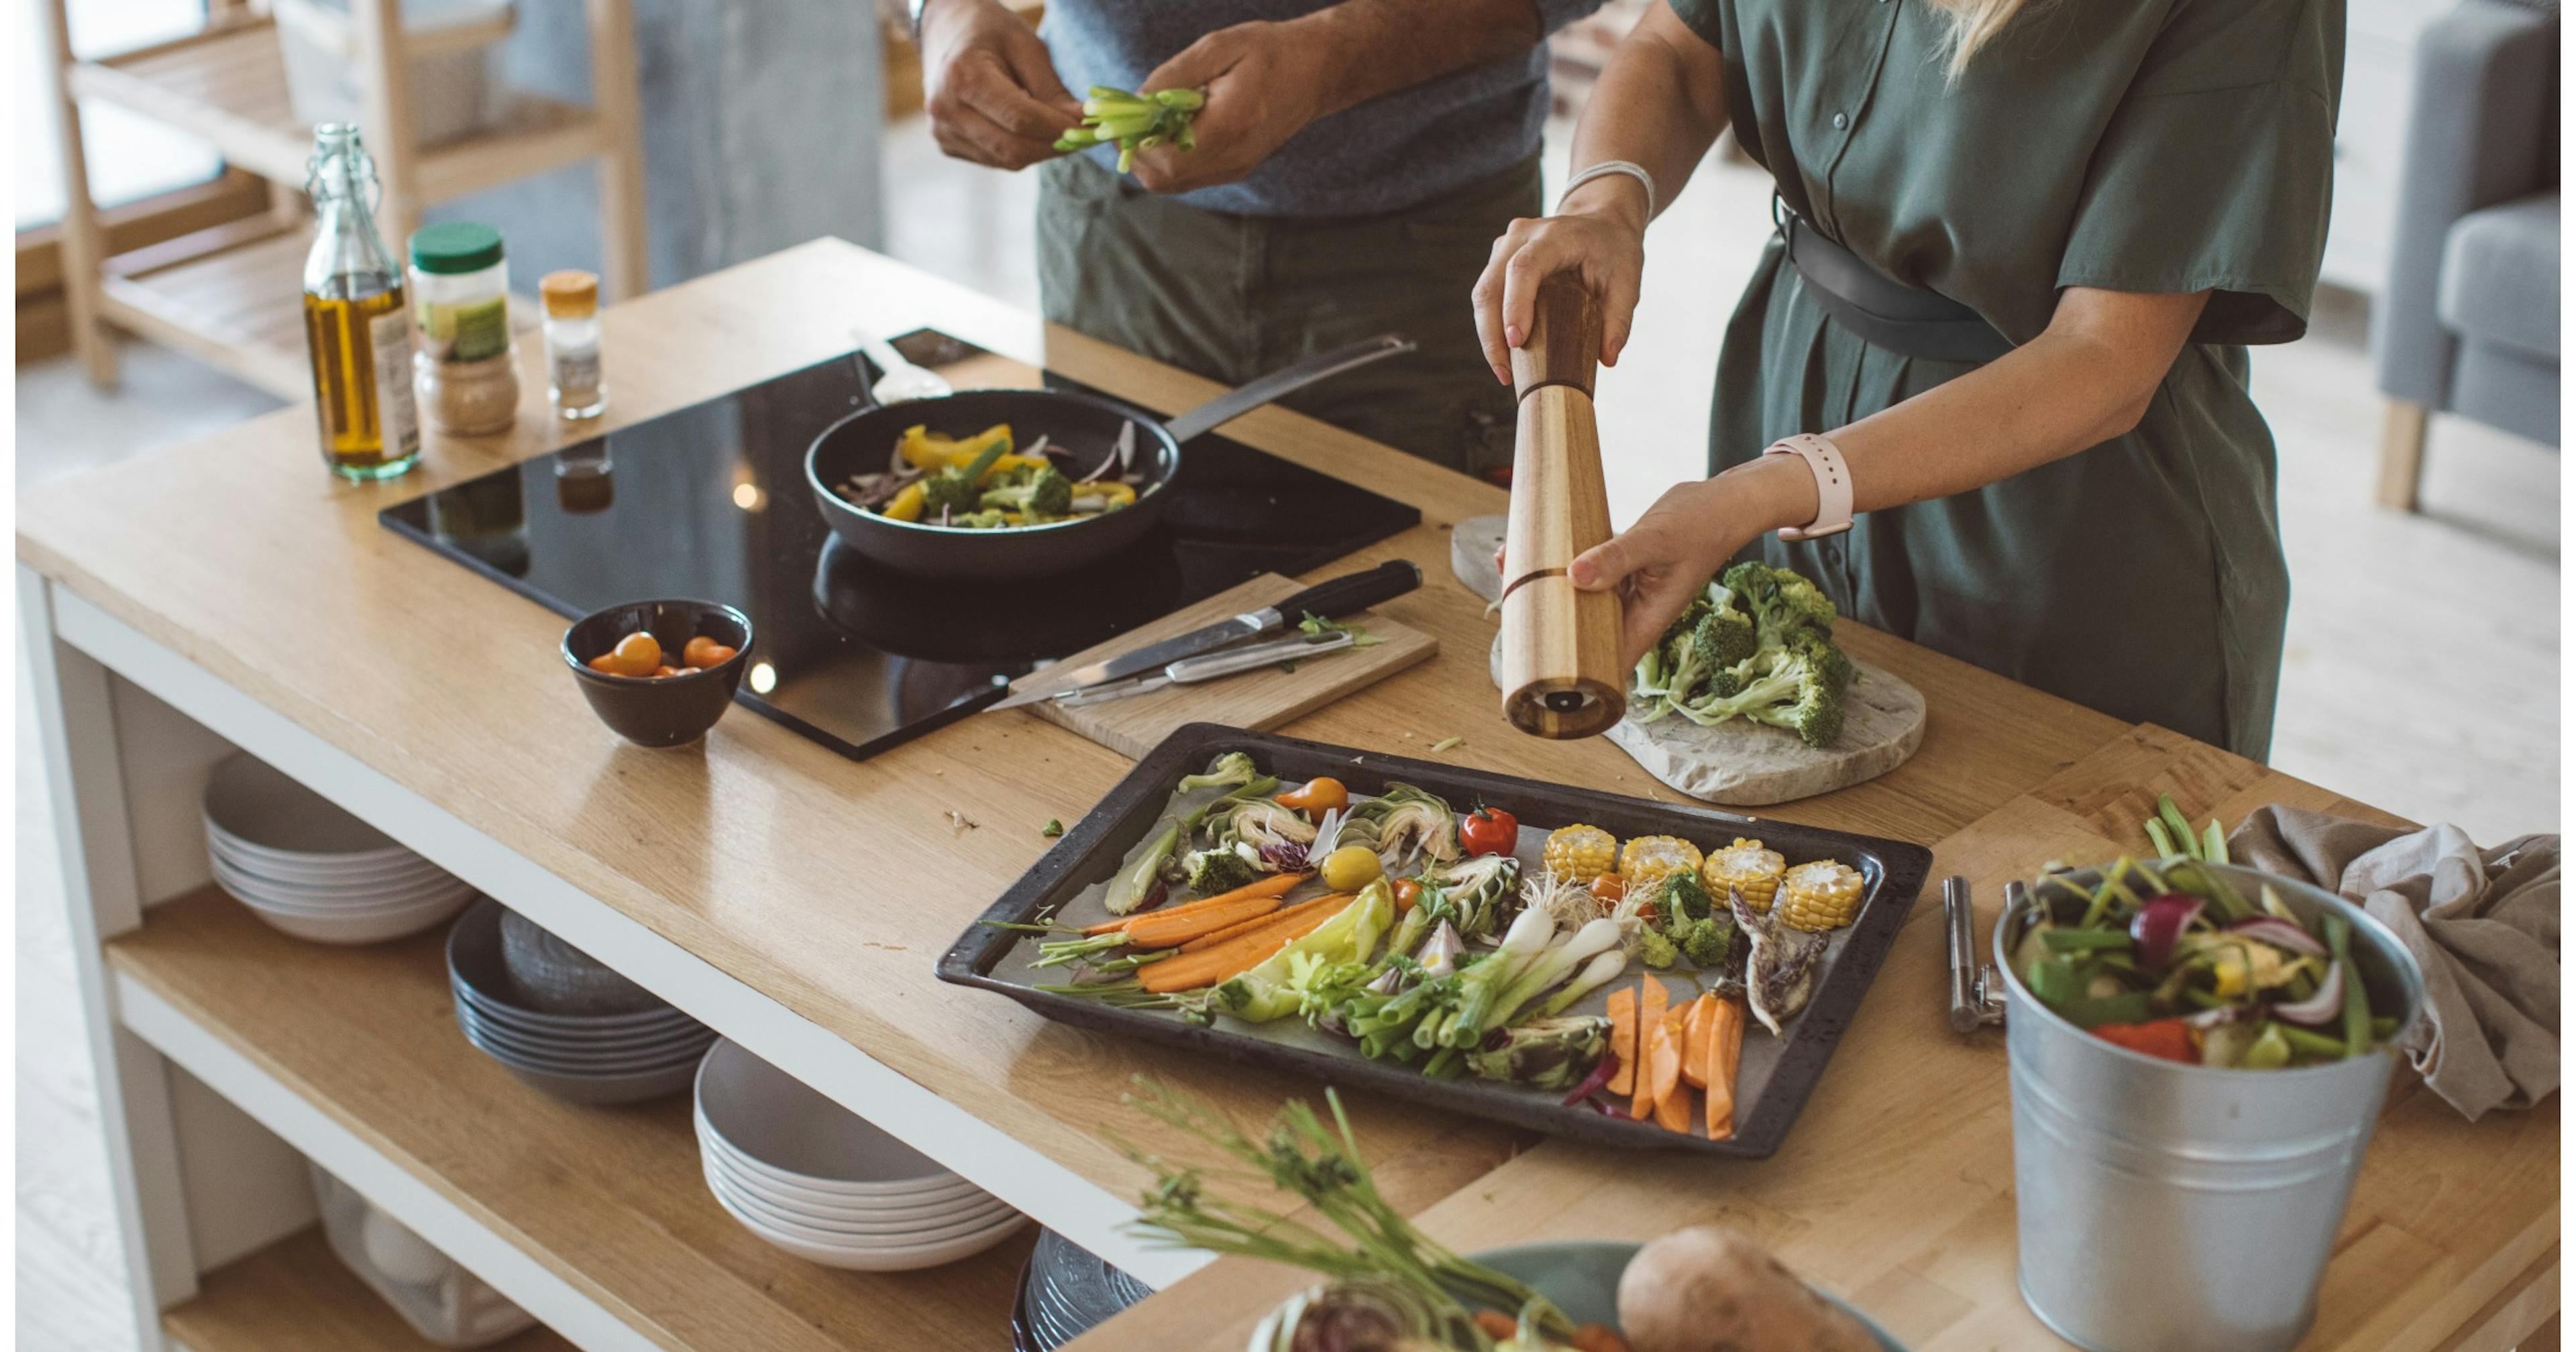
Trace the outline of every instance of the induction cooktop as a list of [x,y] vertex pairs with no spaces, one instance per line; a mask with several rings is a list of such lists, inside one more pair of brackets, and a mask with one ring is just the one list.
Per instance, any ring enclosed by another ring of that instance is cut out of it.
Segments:
[[[633,599],[690,598],[732,603],[753,619],[757,643],[739,701],[852,758],[866,757],[998,700],[1014,677],[1264,573],[1301,574],[1419,523],[1415,508],[1211,433],[1188,442],[1165,509],[1151,533],[1123,553],[1076,571],[1001,583],[909,576],[865,559],[835,541],[814,503],[802,469],[806,448],[823,429],[865,403],[876,372],[855,352],[383,510],[383,525],[569,618]],[[962,376],[990,372],[999,359],[928,329],[896,341],[908,359]],[[1088,386],[1045,372],[1047,388],[1082,391]]]

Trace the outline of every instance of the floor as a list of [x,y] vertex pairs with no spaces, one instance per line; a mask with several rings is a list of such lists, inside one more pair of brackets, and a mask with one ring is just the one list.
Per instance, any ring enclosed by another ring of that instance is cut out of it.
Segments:
[[[2482,842],[2559,827],[2559,457],[2544,448],[2452,419],[2436,419],[2421,516],[2380,512],[2368,500],[2377,422],[2358,300],[2328,298],[2307,341],[2257,353],[2255,390],[2280,442],[2282,527],[2296,585],[2273,759],[2283,770],[2419,820],[2453,820]],[[105,1172],[60,910],[60,879],[19,652],[17,716],[17,1333],[20,1346],[116,1352],[132,1346],[118,1319],[123,1265],[109,1230]],[[1627,359],[1599,382],[1614,518],[1630,520],[1670,481],[1697,472],[1716,337],[1768,224],[1764,179],[1750,167],[1709,165],[1652,230],[1645,307]],[[276,401],[169,352],[129,345],[124,386],[112,397],[93,392],[67,358],[20,369],[17,380],[20,487],[199,435],[274,407]],[[885,173],[908,186],[888,244],[897,256],[1020,304],[1034,306],[1032,180],[947,164],[917,121],[892,133]],[[1561,127],[1549,162],[1563,162]]]

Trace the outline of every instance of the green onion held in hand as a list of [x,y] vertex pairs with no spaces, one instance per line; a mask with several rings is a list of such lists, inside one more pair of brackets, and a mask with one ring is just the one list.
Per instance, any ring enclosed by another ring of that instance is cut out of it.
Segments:
[[1204,104],[1204,95],[1192,89],[1167,89],[1144,95],[1102,86],[1093,86],[1083,106],[1084,123],[1066,132],[1055,144],[1056,150],[1071,152],[1110,142],[1119,144],[1118,172],[1129,172],[1136,152],[1169,143],[1185,153],[1195,147],[1192,117]]

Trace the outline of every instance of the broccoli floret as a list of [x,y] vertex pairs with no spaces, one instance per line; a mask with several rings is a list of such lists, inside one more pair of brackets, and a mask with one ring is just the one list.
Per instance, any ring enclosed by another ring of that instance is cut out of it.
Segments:
[[985,508],[949,516],[945,523],[951,526],[973,529],[997,529],[1010,525],[1005,513],[997,509]]
[[1681,922],[1688,927],[1674,936],[1682,955],[1697,967],[1705,969],[1724,967],[1731,956],[1735,932],[1731,917],[1724,914],[1713,914]]
[[1714,908],[1714,901],[1699,873],[1693,869],[1678,869],[1668,874],[1658,883],[1655,900],[1658,917],[1706,917]]
[[1194,893],[1209,895],[1231,891],[1254,882],[1262,876],[1261,870],[1241,857],[1235,848],[1229,845],[1192,852],[1185,860],[1183,866],[1187,886]]
[[1730,605],[1718,605],[1710,608],[1694,625],[1691,632],[1689,655],[1701,671],[1713,671],[1731,666],[1753,656],[1758,646],[1758,635],[1752,619]]
[[1017,511],[1029,518],[1050,518],[1063,516],[1071,510],[1072,486],[1068,479],[1050,464],[1019,471],[1011,481],[986,489],[979,498],[983,507]]
[[922,517],[925,522],[936,524],[956,524],[955,518],[974,512],[979,509],[979,496],[971,480],[961,471],[949,469],[927,477],[923,482],[924,491]]
[[1775,568],[1754,560],[1736,564],[1724,574],[1723,584],[1751,614],[1766,641],[1786,644],[1790,636],[1801,629],[1817,629],[1829,636],[1836,612],[1832,603],[1811,582],[1792,570]]
[[1251,783],[1258,775],[1258,769],[1248,752],[1233,751],[1217,756],[1202,773],[1183,777],[1177,782],[1176,793],[1209,787],[1237,788]]
[[1843,718],[1842,698],[1850,673],[1848,661],[1827,641],[1804,640],[1796,647],[1774,650],[1769,665],[1733,693],[1695,700],[1685,712],[1696,721],[1712,724],[1737,715],[1793,730],[1810,746],[1824,747],[1840,736]]
[[1680,951],[1672,940],[1652,927],[1644,927],[1639,932],[1640,945],[1639,956],[1648,967],[1658,970],[1670,968],[1678,959]]

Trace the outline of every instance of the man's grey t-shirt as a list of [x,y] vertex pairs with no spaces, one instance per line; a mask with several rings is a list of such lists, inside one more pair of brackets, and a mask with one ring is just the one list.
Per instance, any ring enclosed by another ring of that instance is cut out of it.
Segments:
[[[1357,217],[1399,210],[1503,171],[1537,151],[1548,111],[1547,50],[1542,41],[1522,55],[1471,68],[1384,95],[1309,124],[1242,180],[1182,195],[1178,200],[1207,210],[1253,216]],[[1325,0],[1049,0],[1041,29],[1060,77],[1078,99],[1094,84],[1134,90],[1151,71],[1204,35],[1241,22],[1289,20],[1329,7]],[[1541,28],[1548,33],[1597,8],[1602,0],[1531,0]],[[1104,165],[1115,165],[1114,147],[1089,152]],[[1426,13],[1438,10],[1440,0],[1421,0]]]

